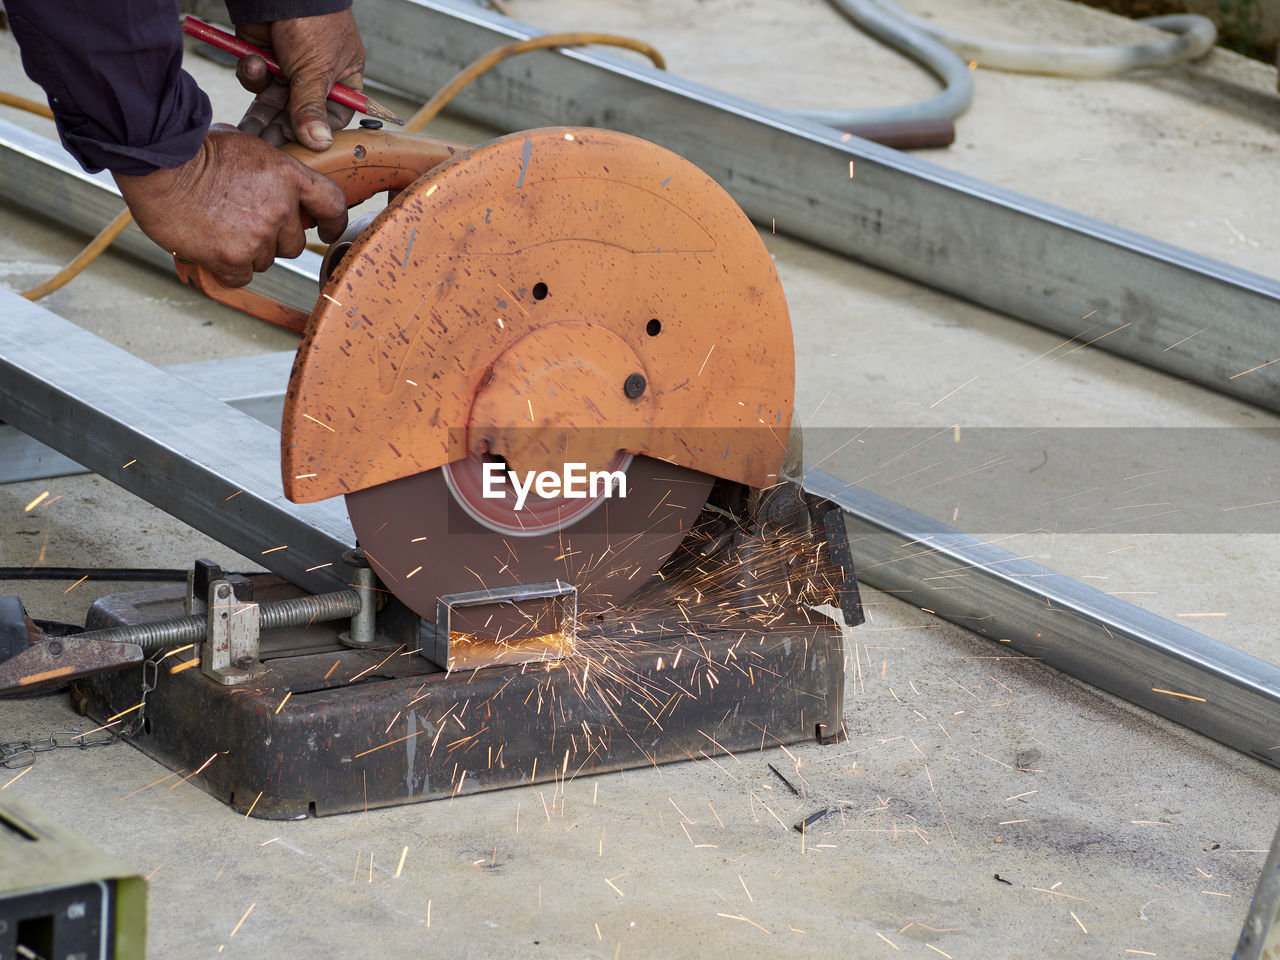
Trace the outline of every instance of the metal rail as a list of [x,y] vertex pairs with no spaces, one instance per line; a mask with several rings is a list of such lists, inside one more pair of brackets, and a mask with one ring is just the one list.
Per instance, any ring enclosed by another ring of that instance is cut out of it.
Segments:
[[[14,294],[0,291],[0,417],[308,590],[322,592],[346,585],[335,562],[353,540],[343,506],[336,501],[300,506],[284,500],[279,475],[278,432]],[[807,472],[805,489],[838,503],[847,513],[854,556],[862,581],[1111,692],[1272,765],[1280,765],[1274,746],[1280,742],[1280,669],[818,471]],[[928,577],[947,575],[947,590],[934,589]]]
[[[495,66],[460,94],[451,107],[472,119],[507,131],[554,124],[604,126],[643,136],[689,158],[717,180],[757,222],[1066,336],[1092,338],[1118,327],[1095,346],[1275,411],[1280,406],[1280,350],[1280,282],[998,187],[828,128],[608,54],[578,49],[534,53]],[[361,0],[361,29],[369,54],[369,77],[425,99],[473,59],[501,44],[543,32],[468,4],[456,6],[445,0]],[[87,176],[56,143],[0,120],[0,197],[91,234],[119,210],[119,195],[106,175]],[[255,279],[252,288],[308,311],[314,304],[319,257],[308,252],[296,261],[281,261]],[[116,243],[142,259],[171,271],[170,258],[131,226]],[[1093,310],[1099,319],[1092,326],[1079,318]]]
[[297,506],[284,498],[280,480],[279,431],[190,387],[188,383],[145,362],[11,292],[0,290],[0,418],[303,588],[318,593],[345,586],[347,578],[339,558],[355,541],[344,507],[339,501]]
[[[284,352],[220,359],[173,365],[161,369],[183,380],[193,388],[206,393],[270,426],[276,427],[280,422],[285,391],[295,352]],[[86,468],[9,425],[0,423],[0,483],[4,483],[71,475],[86,472]]]
[[[604,126],[645,137],[687,157],[719,182],[756,222],[871,264],[1064,335],[1091,338],[1128,323],[1095,346],[1273,410],[1280,410],[1280,363],[1228,379],[1280,356],[1280,282],[995,186],[857,138],[842,142],[840,133],[670,75],[644,64],[589,50],[532,53],[500,64],[477,79],[450,106],[467,117],[506,130],[561,124]],[[497,45],[544,32],[474,6],[439,0],[361,0],[358,17],[368,52],[369,77],[426,99],[458,70]],[[1198,333],[1178,351],[1165,348]],[[1080,322],[1092,310],[1099,311],[1093,322]],[[1100,318],[1105,326],[1084,330]]]
[[806,491],[837,503],[846,511],[850,543],[860,581],[1093,685],[1274,766],[1280,766],[1280,688],[1280,667],[1256,658],[822,472],[810,469],[803,480]]

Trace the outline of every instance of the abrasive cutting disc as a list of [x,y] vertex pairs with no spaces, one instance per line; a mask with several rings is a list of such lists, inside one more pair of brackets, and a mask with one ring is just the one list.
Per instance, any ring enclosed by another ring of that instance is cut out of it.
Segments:
[[[610,131],[557,128],[524,132],[476,146],[429,171],[404,191],[356,238],[324,287],[295,362],[281,428],[285,495],[299,503],[344,494],[359,542],[388,589],[423,617],[434,620],[439,596],[558,580],[576,586],[584,614],[623,601],[660,567],[695,522],[716,477],[758,488],[777,483],[790,428],[795,368],[790,324],[776,271],[756,229],[721,187],[697,167],[652,143]],[[485,464],[522,476],[625,472],[626,494],[597,490],[594,497],[555,496],[555,484],[519,507],[482,494]],[[484,637],[521,639],[556,629],[533,608],[498,611],[474,609],[456,629]]]
[[[580,509],[581,500],[548,498],[535,505],[543,515],[543,533],[500,532],[465,509],[466,496],[449,487],[445,468],[425,472],[347,495],[347,506],[358,540],[384,585],[406,605],[431,621],[435,619],[437,597],[477,590],[560,580],[578,588],[578,610],[584,617],[625,600],[651,576],[679,544],[704,505],[715,478],[657,460],[635,456],[626,470],[626,496],[598,496],[587,514],[561,530],[554,515]],[[453,611],[453,630],[485,638],[512,640],[556,632],[559,611],[553,604],[486,604]]]

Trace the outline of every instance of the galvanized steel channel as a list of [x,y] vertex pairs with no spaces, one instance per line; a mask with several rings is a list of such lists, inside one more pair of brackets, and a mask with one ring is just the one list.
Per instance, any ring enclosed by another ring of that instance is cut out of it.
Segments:
[[1205,735],[1276,767],[1280,762],[1280,667],[1256,658],[818,470],[808,470],[803,481],[806,491],[837,503],[846,511],[850,545],[860,581]]
[[0,418],[40,441],[298,585],[317,593],[344,587],[349,578],[340,556],[355,543],[342,502],[296,505],[284,498],[280,475],[280,432],[11,292],[0,290]]
[[[840,132],[699,85],[631,60],[589,49],[528,53],[495,66],[460,94],[450,109],[506,131],[561,124],[602,126],[642,136],[683,155],[716,179],[756,222],[985,306],[1067,336],[1090,339],[1124,325],[1095,346],[1273,410],[1280,410],[1280,363],[1230,378],[1280,356],[1280,282],[998,187],[858,138],[842,141]],[[544,32],[474,6],[442,0],[361,0],[358,12],[371,78],[425,99],[437,91],[456,71],[496,46]],[[1167,346],[1194,335],[1185,348],[1166,351]],[[1096,309],[1103,326],[1080,319]]]

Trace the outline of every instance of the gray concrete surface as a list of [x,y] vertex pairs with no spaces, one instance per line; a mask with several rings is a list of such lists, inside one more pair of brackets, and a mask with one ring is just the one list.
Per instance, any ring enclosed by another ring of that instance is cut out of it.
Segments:
[[[870,621],[850,638],[847,743],[753,754],[293,824],[243,820],[187,783],[171,789],[164,770],[127,746],[44,754],[19,781],[0,774],[0,785],[34,802],[150,877],[152,956],[424,956],[717,957],[753,953],[789,956],[1042,957],[1227,956],[1280,813],[1276,771],[1026,661],[888,597],[868,591]],[[949,151],[929,151],[929,159],[1274,277],[1280,262],[1273,207],[1280,107],[1267,69],[1217,51],[1205,63],[1124,79],[1090,82],[977,73],[978,97]],[[1065,355],[1060,338],[766,232],[791,305],[800,371],[797,410],[815,427],[1276,426],[1276,417],[1088,348]],[[819,1],[511,0],[516,16],[545,28],[604,27],[654,41],[678,73],[773,104],[807,106],[905,101],[930,91],[926,76],[856,33]],[[1181,622],[1276,663],[1280,544],[1274,534],[1054,534],[1031,525],[1003,544],[1165,615],[1215,613]],[[0,486],[0,565],[180,566],[203,554],[235,567],[248,563],[95,477]],[[110,254],[44,305],[158,364],[290,348],[294,338],[194,297],[170,279]],[[912,0],[910,9],[1000,36],[1089,41],[1143,36],[1145,28],[1058,0]],[[72,256],[82,239],[0,207],[0,280],[20,289]],[[0,739],[38,735],[83,722],[59,696],[0,703]],[[40,616],[72,620],[114,585],[1,583]],[[192,66],[230,120],[240,99],[226,75],[198,60]],[[1082,466],[1091,484],[1112,491],[1133,471],[1105,458]],[[802,840],[784,826],[822,805],[842,809]],[[0,48],[0,88],[25,87],[8,37]],[[770,761],[806,788],[793,798],[766,768]],[[872,471],[853,457],[829,463],[851,479]],[[46,488],[61,498],[26,514],[22,508]]]

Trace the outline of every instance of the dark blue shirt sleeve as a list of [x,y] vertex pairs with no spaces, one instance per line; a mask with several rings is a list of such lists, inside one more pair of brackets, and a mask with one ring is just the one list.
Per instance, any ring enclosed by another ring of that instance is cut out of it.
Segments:
[[144,175],[160,168],[175,168],[196,155],[212,118],[209,100],[188,74],[181,70],[182,44],[176,0],[5,0],[11,29],[19,44],[24,68],[29,76],[45,90],[65,148],[91,173],[105,168],[120,174]]
[[233,24],[265,22],[326,14],[348,9],[352,6],[352,0],[225,0],[225,4]]
[[[212,110],[207,96],[181,67],[183,46],[176,0],[4,0],[12,32],[18,41],[25,72],[45,90],[64,146],[90,173],[105,169],[125,175],[145,175],[158,169],[178,167],[196,155],[211,121]],[[352,0],[225,0],[230,16],[237,24],[325,14],[350,8]]]

